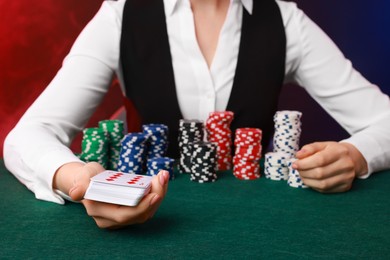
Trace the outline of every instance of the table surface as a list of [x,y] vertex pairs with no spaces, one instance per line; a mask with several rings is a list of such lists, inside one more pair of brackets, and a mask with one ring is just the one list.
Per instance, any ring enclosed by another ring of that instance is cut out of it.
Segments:
[[176,179],[170,182],[167,196],[154,218],[147,223],[113,231],[98,228],[92,219],[85,214],[85,210],[81,204],[68,203],[64,206],[38,200],[6,170],[2,161],[0,163],[0,259],[23,259],[27,258],[64,259],[74,258],[79,259],[124,259],[268,259],[390,259],[390,171],[377,173],[367,180],[356,180],[353,189],[347,193],[327,195],[321,194],[309,189],[297,189],[289,187],[286,183],[268,180],[263,177],[254,181],[242,181],[237,179],[229,172],[221,172],[217,181],[213,183],[202,184],[191,182],[188,175],[177,175]]

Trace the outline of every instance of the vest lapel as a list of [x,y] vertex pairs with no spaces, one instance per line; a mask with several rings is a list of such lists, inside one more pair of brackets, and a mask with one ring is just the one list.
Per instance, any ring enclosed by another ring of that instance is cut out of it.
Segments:
[[172,63],[165,18],[164,6],[162,0],[128,0],[125,5],[123,16],[121,46],[121,59],[126,89],[126,95],[134,105],[139,115],[140,120],[140,124],[155,123],[163,123],[169,126],[170,132],[170,152],[173,148],[176,151],[179,121],[182,117],[180,110],[176,93]]
[[227,110],[235,112],[235,118],[231,125],[233,132],[236,128],[243,127],[256,127],[263,130],[263,146],[266,148],[273,132],[273,116],[277,109],[278,100],[281,88],[284,80],[285,66],[286,40],[283,22],[279,8],[273,0],[268,1],[266,0],[258,1],[254,0],[252,16],[244,9],[241,37],[239,53],[233,86],[228,103]]

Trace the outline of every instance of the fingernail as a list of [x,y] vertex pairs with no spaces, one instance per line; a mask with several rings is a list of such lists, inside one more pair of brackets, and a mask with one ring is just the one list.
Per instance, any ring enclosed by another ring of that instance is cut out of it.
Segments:
[[168,171],[164,171],[165,183],[169,181],[169,176],[170,178],[169,173]]
[[150,203],[151,206],[155,204],[156,204],[160,197],[157,193],[152,199]]
[[297,169],[298,168],[297,164],[293,163],[295,164],[292,164],[292,167],[293,169]]
[[166,171],[161,171],[161,173],[159,175],[159,181],[162,186],[166,185],[165,184],[166,180],[165,174],[166,176]]

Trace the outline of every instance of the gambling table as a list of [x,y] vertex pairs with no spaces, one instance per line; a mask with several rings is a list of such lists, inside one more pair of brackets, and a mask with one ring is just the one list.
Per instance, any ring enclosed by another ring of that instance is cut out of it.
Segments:
[[284,182],[273,181],[263,178],[253,181],[244,181],[236,179],[229,171],[219,173],[217,182],[202,184],[191,182],[188,175],[182,174],[176,175],[176,179],[170,182],[168,193],[155,217],[147,223],[118,230],[104,230],[97,227],[92,218],[88,217],[82,205],[75,203],[60,205],[35,199],[33,194],[17,181],[15,177],[6,170],[2,161],[0,163],[0,259],[184,259],[390,259],[390,171],[376,173],[367,180],[356,180],[352,190],[342,194],[325,195],[312,190],[291,188]]

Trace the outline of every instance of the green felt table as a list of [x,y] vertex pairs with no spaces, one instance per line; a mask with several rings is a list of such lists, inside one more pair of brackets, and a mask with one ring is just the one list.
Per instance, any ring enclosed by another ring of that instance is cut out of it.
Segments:
[[218,181],[214,183],[202,184],[191,182],[188,175],[178,175],[176,179],[170,182],[168,194],[154,218],[147,223],[113,231],[98,228],[92,219],[86,215],[85,210],[81,204],[68,203],[64,206],[35,199],[33,194],[17,181],[15,177],[7,171],[1,160],[0,168],[0,259],[254,259],[390,259],[390,171],[377,173],[367,180],[356,180],[352,190],[342,194],[324,195],[309,189],[297,189],[289,187],[285,182],[271,181],[263,178],[253,181],[239,181],[229,172],[220,172]]

